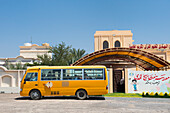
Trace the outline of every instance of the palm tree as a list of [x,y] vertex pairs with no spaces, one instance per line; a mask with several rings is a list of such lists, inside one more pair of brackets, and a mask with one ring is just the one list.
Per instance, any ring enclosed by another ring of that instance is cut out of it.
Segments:
[[77,50],[74,48],[70,50],[71,55],[71,59],[70,64],[71,64],[78,60],[84,56],[88,54],[85,54],[86,51],[83,49],[77,49]]
[[69,61],[71,57],[70,52],[70,50],[71,46],[66,46],[66,45],[63,41],[62,43],[55,46],[50,49],[50,52],[54,53],[53,54],[52,61],[52,65],[62,66],[67,65],[69,65]]
[[8,69],[10,68],[10,65],[8,59],[7,60],[6,58],[5,63],[6,64],[2,65]]
[[9,64],[9,68],[10,70],[14,70],[15,68],[16,67],[12,64]]
[[[51,62],[52,58],[46,54],[42,55],[37,55],[37,56],[40,60],[41,61],[41,65],[52,65],[52,64]],[[35,62],[34,64],[36,64]],[[37,65],[38,65],[38,64],[37,63]]]
[[15,70],[26,69],[27,68],[26,64],[22,65],[21,62],[19,62],[15,64],[11,64],[10,62],[9,67],[10,70]]
[[23,69],[23,67],[21,63],[22,62],[19,62],[15,64],[15,69],[20,70],[18,69]]
[[52,58],[47,55],[48,54],[43,55],[39,56],[41,55],[36,56],[40,59],[41,63],[40,65],[49,65],[60,66],[64,66],[69,65],[73,63],[79,59],[86,55],[85,52],[85,50],[83,49],[77,49],[77,50],[74,48],[71,49],[71,46],[66,46],[66,45],[63,41],[62,43],[52,47],[51,48],[49,52],[53,53],[52,54]]

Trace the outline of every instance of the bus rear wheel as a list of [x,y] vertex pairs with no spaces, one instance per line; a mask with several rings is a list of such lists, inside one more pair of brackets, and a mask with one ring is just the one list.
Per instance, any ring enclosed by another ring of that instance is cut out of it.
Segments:
[[39,100],[41,97],[41,95],[39,91],[37,90],[33,90],[30,92],[30,96],[32,100]]
[[76,93],[76,97],[81,100],[83,100],[87,98],[87,94],[85,90],[78,90]]

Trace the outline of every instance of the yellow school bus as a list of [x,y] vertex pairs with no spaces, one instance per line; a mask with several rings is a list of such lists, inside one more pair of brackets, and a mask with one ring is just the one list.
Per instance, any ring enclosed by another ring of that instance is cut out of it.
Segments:
[[28,68],[22,80],[21,79],[20,94],[22,96],[30,96],[31,98],[32,99],[37,100],[45,96],[57,96],[74,95],[79,99],[86,99],[88,96],[93,95],[100,95],[107,94],[108,92],[108,84],[107,71],[105,66],[35,66],[37,67],[32,67]]

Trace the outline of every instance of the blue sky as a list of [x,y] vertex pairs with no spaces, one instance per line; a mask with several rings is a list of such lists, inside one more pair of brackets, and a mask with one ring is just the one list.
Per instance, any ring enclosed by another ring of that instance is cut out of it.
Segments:
[[0,41],[1,39],[0,48],[0,58],[11,57],[15,57],[19,55],[19,46],[22,46],[25,42],[30,42],[32,37],[33,42],[39,45],[46,42],[53,46],[62,42],[63,41],[68,45],[72,45],[72,47],[77,48],[85,49],[89,53],[94,52],[94,35],[95,31],[110,30],[132,30],[134,42],[134,44],[147,44],[151,43],[153,44],[158,43],[162,44],[166,43],[170,43],[170,0],[106,0],[0,0]]

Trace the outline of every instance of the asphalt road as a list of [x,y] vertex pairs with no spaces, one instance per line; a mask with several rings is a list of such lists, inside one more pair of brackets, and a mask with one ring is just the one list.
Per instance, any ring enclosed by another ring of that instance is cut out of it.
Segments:
[[113,113],[170,113],[170,98],[130,98],[110,97],[104,97],[106,98],[100,97],[92,97],[86,100],[78,100],[74,97],[46,97],[40,100],[32,100],[31,101],[29,97],[20,97],[19,94],[0,94],[0,113],[57,113],[61,112],[66,113]]

